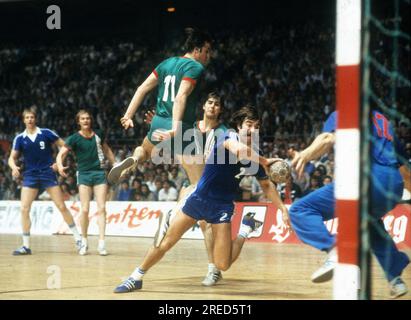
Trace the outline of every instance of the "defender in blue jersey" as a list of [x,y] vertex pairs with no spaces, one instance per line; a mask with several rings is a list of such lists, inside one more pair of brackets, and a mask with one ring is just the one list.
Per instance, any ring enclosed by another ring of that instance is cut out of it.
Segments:
[[[400,277],[404,268],[408,265],[410,260],[405,253],[400,252],[384,227],[382,218],[388,211],[392,210],[401,199],[404,184],[399,169],[403,164],[397,155],[402,153],[394,138],[393,128],[384,115],[376,111],[372,111],[372,118],[373,128],[371,144],[371,182],[370,186],[371,202],[370,212],[373,218],[370,231],[371,247],[385,273],[386,278],[390,283],[391,297],[395,298],[407,293],[407,287]],[[335,246],[335,237],[328,232],[323,222],[334,218],[335,203],[334,194],[334,182],[313,192],[293,204],[290,209],[290,216],[292,225],[298,236],[302,241],[320,250],[328,252],[328,257],[323,266],[313,273],[311,278],[313,282],[323,282],[332,278],[334,268],[337,262],[337,254]],[[333,146],[335,138],[336,122],[337,117],[334,111],[324,124],[323,133],[318,136],[308,148],[296,154],[292,163],[300,175],[303,171],[306,163],[323,155]],[[401,168],[404,170],[409,171],[409,169]]]
[[[204,164],[213,150],[218,136],[225,133],[229,128],[219,120],[223,110],[223,102],[221,97],[215,92],[210,92],[207,96],[202,107],[204,111],[202,120],[194,122],[193,127],[195,131],[193,139],[195,143],[195,154],[199,155],[204,157]],[[214,263],[213,253],[214,241],[212,236],[211,225],[204,220],[200,220],[199,225],[204,235],[204,239],[206,246],[208,258],[208,271],[206,276],[202,282],[203,286],[212,286],[222,279],[222,275],[221,271],[217,269]],[[167,212],[165,217],[161,216],[159,220],[160,221],[159,228],[155,238],[155,246],[159,246],[164,236],[169,224],[169,220],[173,212],[178,210],[182,205],[181,200],[178,205],[171,211]],[[191,185],[180,189],[179,200],[189,193],[194,189],[195,185]],[[145,115],[145,122],[150,124],[155,115],[155,111],[148,111]],[[193,181],[194,184],[199,181]]]
[[254,219],[254,213],[248,213],[243,219],[237,239],[232,240],[231,231],[231,219],[234,209],[233,202],[239,182],[241,176],[251,174],[257,176],[266,196],[283,212],[283,220],[288,224],[288,211],[266,173],[267,167],[279,159],[266,159],[254,151],[252,147],[252,135],[256,133],[259,127],[259,119],[257,110],[253,107],[247,106],[233,114],[233,123],[238,133],[228,132],[224,135],[220,136],[208,160],[203,173],[194,191],[185,200],[185,204],[177,213],[158,248],[154,246],[148,251],[142,264],[132,273],[130,277],[117,287],[114,292],[119,293],[130,292],[142,288],[142,276],[162,258],[167,251],[171,249],[187,230],[191,229],[198,220],[204,220],[212,224],[212,229],[214,240],[213,256],[216,267],[221,270],[227,270],[238,257],[248,235],[263,224]]
[[13,255],[24,255],[31,254],[30,243],[30,213],[31,205],[40,191],[47,190],[59,211],[61,212],[65,221],[69,226],[75,239],[78,250],[82,239],[78,232],[71,214],[65,205],[62,192],[58,184],[55,171],[57,169],[52,157],[52,145],[55,144],[62,148],[64,141],[55,133],[49,129],[45,128],[38,128],[36,125],[36,114],[34,110],[28,109],[23,112],[23,120],[26,127],[25,131],[15,137],[8,163],[14,178],[18,178],[21,173],[21,168],[16,164],[21,154],[24,158],[23,185],[21,193],[22,226],[23,232],[23,246],[13,252]]

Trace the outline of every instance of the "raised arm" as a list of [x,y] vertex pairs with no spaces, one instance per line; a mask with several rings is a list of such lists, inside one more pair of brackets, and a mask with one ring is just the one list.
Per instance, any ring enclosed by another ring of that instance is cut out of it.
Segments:
[[310,161],[318,158],[330,150],[330,148],[334,145],[335,141],[335,133],[325,132],[317,136],[310,146],[304,150],[300,152],[294,152],[294,157],[292,161],[292,165],[295,166],[297,172],[299,177],[303,175],[305,165]]
[[153,138],[160,141],[168,139],[175,136],[176,132],[177,132],[183,118],[186,106],[187,99],[193,90],[194,89],[194,85],[191,81],[187,80],[182,80],[179,87],[177,94],[174,100],[173,109],[172,113],[173,119],[172,129],[167,131],[162,131],[158,130],[153,133]]
[[192,82],[187,80],[182,80],[180,84],[179,89],[175,98],[173,106],[173,126],[172,128],[175,133],[176,131],[179,123],[182,121],[186,106],[187,99],[188,97],[192,92],[194,88],[194,86]]
[[155,74],[151,73],[149,77],[138,87],[126,111],[124,115],[120,120],[123,127],[127,129],[134,126],[132,118],[143,101],[146,95],[157,86],[158,80]]
[[224,148],[225,148],[237,156],[238,160],[249,160],[257,163],[261,165],[266,169],[268,165],[272,163],[268,161],[265,157],[261,156],[251,148],[244,144],[240,142],[233,139],[227,139],[224,143]]

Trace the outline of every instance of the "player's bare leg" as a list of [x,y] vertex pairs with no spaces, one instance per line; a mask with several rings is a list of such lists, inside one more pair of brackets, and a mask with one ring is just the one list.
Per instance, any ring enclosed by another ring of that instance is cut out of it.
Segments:
[[242,249],[243,245],[245,241],[245,238],[241,237],[231,240],[231,223],[222,223],[220,224],[213,224],[212,228],[214,239],[214,246],[213,255],[216,267],[221,270],[226,271],[238,257]]
[[81,237],[78,231],[76,226],[72,215],[66,206],[64,201],[63,198],[63,194],[59,186],[54,186],[46,189],[57,208],[61,213],[65,222],[66,222],[73,234],[74,239],[76,243],[77,248],[79,251],[81,244]]
[[32,203],[36,198],[38,193],[38,189],[26,187],[22,187],[21,194],[21,217],[22,233],[23,243],[22,247],[18,248],[17,250],[13,251],[13,255],[24,255],[31,254],[30,245],[30,232],[31,224],[30,215],[30,211]]
[[198,223],[205,237],[204,240],[206,246],[207,252],[207,254],[209,262],[213,263],[214,262],[213,255],[214,242],[212,236],[212,229],[211,224],[210,224],[203,220],[202,220],[198,222]]
[[[215,266],[213,256],[213,251],[214,243],[213,234],[211,229],[211,225],[201,221],[199,223],[204,236],[208,258],[208,270],[207,274],[202,282],[203,286],[212,286],[222,279],[222,274],[220,270]],[[181,163],[189,178],[191,185],[180,192],[180,196],[179,200],[183,199],[187,196],[193,191],[203,172],[205,164],[203,162],[203,156],[186,156],[180,156],[179,160]],[[181,200],[177,208],[181,208],[185,200]]]
[[81,248],[79,252],[80,255],[86,255],[88,250],[88,240],[87,240],[89,221],[89,214],[90,202],[92,199],[92,187],[84,185],[79,185],[79,194],[81,205],[81,211],[80,222],[81,226],[82,238]]
[[187,187],[181,189],[179,195],[178,199],[177,204],[173,209],[168,212],[163,214],[160,218],[157,232],[154,238],[154,246],[158,247],[166,234],[167,231],[170,224],[170,220],[173,215],[181,209],[184,204],[185,200],[191,193],[194,189],[196,184],[199,180],[202,174],[205,165],[200,162],[194,163],[194,161],[202,161],[200,158],[194,159],[190,156],[186,156],[176,155],[178,161],[183,167],[186,172],[188,177],[191,184]]
[[190,217],[179,210],[177,213],[159,247],[154,246],[149,249],[141,265],[135,269],[131,276],[116,288],[114,292],[117,293],[123,293],[133,291],[142,288],[142,279],[145,273],[158,262],[162,259],[165,254],[178,242],[186,231],[193,227],[196,222],[196,220]]
[[178,161],[183,167],[183,168],[186,172],[191,185],[196,185],[197,183],[200,179],[204,170],[205,165],[204,163],[203,156],[201,155],[191,156],[193,155],[176,155],[176,157]]
[[99,241],[97,250],[100,255],[105,256],[108,254],[106,249],[105,242],[106,217],[106,208],[107,188],[107,184],[101,184],[93,187],[93,191],[95,196],[95,198],[97,205],[98,222],[99,230]]
[[218,281],[222,280],[222,274],[220,270],[215,266],[214,261],[213,253],[214,249],[214,241],[212,229],[212,225],[203,220],[198,222],[202,231],[204,236],[204,240],[207,252],[208,260],[208,271],[206,277],[202,280],[202,285],[207,286],[211,286],[216,285]]
[[21,214],[22,212],[21,220],[23,233],[30,233],[31,224],[30,215],[30,211],[32,203],[35,199],[36,198],[38,193],[38,189],[26,187],[22,187],[21,194]]
[[115,165],[113,167],[110,171],[107,177],[109,184],[114,184],[118,182],[121,178],[123,176],[131,171],[144,161],[148,160],[154,147],[156,147],[147,139],[149,138],[145,137],[141,146],[138,146],[134,151],[132,156],[127,158]]
[[213,257],[217,268],[224,271],[226,270],[236,261],[240,254],[244,244],[250,233],[256,230],[262,226],[262,223],[254,218],[255,213],[247,213],[243,218],[238,235],[235,240],[231,240],[231,223],[212,224],[214,243]]

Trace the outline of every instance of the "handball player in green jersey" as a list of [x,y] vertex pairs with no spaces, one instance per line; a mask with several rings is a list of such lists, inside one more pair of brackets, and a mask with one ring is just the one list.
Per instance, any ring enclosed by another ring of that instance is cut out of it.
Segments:
[[186,131],[193,129],[193,124],[196,120],[196,110],[200,104],[199,82],[201,81],[205,67],[209,62],[211,54],[211,37],[206,33],[191,28],[185,44],[186,53],[182,56],[171,57],[160,63],[137,89],[124,115],[120,120],[123,127],[127,129],[134,126],[132,118],[148,93],[158,86],[158,92],[156,102],[156,113],[150,125],[150,129],[141,146],[137,147],[132,156],[115,165],[109,173],[108,178],[109,183],[117,183],[127,170],[135,167],[151,157],[154,147],[165,140],[170,141],[171,151],[177,161],[181,163],[187,174],[191,184],[195,184],[201,176],[204,166],[203,160],[191,154],[184,154],[184,150],[192,141],[184,141],[182,137]]
[[106,142],[104,132],[97,129],[93,131],[93,119],[91,114],[85,110],[80,110],[75,117],[80,130],[68,137],[65,141],[65,145],[60,149],[56,160],[59,173],[64,177],[67,177],[66,169],[69,168],[63,165],[64,159],[71,150],[74,153],[77,164],[77,182],[81,205],[81,218],[82,242],[79,254],[85,256],[88,252],[87,236],[89,223],[89,208],[93,193],[97,204],[97,208],[99,231],[99,241],[97,249],[100,255],[105,256],[107,253],[105,242],[106,211],[105,206],[108,189],[104,164],[106,157],[112,166],[115,161],[114,154]]

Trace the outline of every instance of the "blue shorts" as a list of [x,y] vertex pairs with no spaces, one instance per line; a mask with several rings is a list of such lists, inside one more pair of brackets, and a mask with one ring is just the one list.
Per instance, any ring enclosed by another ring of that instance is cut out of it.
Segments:
[[58,185],[56,173],[50,168],[48,169],[33,171],[31,171],[23,174],[23,187],[35,188],[36,189],[44,190],[48,188],[53,187]]
[[226,223],[230,223],[234,210],[234,206],[233,202],[216,202],[212,200],[203,198],[194,192],[187,198],[183,207],[182,208],[183,213],[197,220],[204,220],[212,224]]

